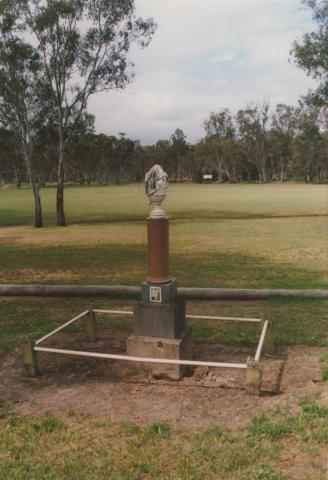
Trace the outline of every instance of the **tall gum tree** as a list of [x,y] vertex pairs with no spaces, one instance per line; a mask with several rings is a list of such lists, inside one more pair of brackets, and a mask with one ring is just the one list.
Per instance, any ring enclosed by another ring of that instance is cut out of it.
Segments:
[[185,156],[189,149],[186,139],[187,137],[181,129],[177,128],[171,136],[171,149],[173,156],[177,162],[177,173],[176,178],[180,184],[182,180],[181,167],[181,163],[184,156]]
[[303,0],[303,4],[312,11],[312,16],[316,26],[315,30],[304,35],[300,41],[295,41],[292,48],[291,54],[297,66],[305,70],[308,76],[313,77],[318,83],[317,89],[309,92],[308,99],[318,106],[328,106],[328,0]]
[[292,147],[295,136],[297,123],[297,115],[299,110],[295,107],[283,104],[278,104],[272,117],[272,124],[271,135],[273,143],[272,148],[274,154],[275,152],[279,159],[280,173],[280,181],[283,182],[286,180],[286,170],[288,163],[291,159],[292,155]]
[[206,138],[205,140],[209,150],[216,158],[218,171],[218,177],[221,182],[223,179],[223,172],[228,179],[230,183],[237,182],[236,153],[236,131],[232,115],[229,109],[224,108],[217,112],[211,112],[209,118],[204,120],[203,126],[206,132]]
[[143,19],[136,16],[134,0],[18,0],[23,35],[27,36],[40,56],[45,77],[48,83],[53,109],[56,116],[58,161],[57,162],[57,226],[66,226],[64,206],[65,156],[71,133],[85,111],[90,96],[102,91],[124,88],[134,77],[134,65],[127,59],[131,45],[135,43],[142,48],[148,45],[157,27],[152,18]]
[[253,164],[257,168],[258,172],[259,181],[264,183],[268,181],[268,173],[267,169],[268,165],[268,144],[267,140],[268,134],[269,110],[270,107],[268,102],[264,101],[263,104],[250,106],[244,110],[239,110],[236,117],[240,139],[244,143],[245,149],[249,163]]
[[17,18],[17,12],[12,3],[1,1],[0,6],[0,124],[14,133],[25,162],[34,197],[35,213],[35,227],[42,227],[43,223],[40,192],[40,185],[34,161],[34,146],[37,129],[43,114],[42,109],[47,100],[44,94],[44,83],[42,77],[42,68],[37,51],[27,43],[19,38],[19,27],[14,25]]

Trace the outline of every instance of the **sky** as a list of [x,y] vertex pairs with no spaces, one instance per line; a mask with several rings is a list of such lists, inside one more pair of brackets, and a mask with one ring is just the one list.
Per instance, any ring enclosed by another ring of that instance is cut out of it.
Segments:
[[135,0],[137,16],[154,18],[158,27],[151,43],[146,49],[131,48],[130,58],[135,64],[136,78],[123,90],[100,93],[91,98],[88,109],[96,118],[96,132],[114,135],[124,131],[129,138],[140,140],[143,145],[150,145],[161,139],[168,139],[177,128],[183,129],[189,143],[196,142],[204,136],[203,121],[212,112],[228,107],[234,113],[252,103],[269,100],[272,108],[278,103],[296,104],[299,97],[314,85],[313,81],[289,59],[293,41],[314,28],[310,13],[303,6],[300,0]]

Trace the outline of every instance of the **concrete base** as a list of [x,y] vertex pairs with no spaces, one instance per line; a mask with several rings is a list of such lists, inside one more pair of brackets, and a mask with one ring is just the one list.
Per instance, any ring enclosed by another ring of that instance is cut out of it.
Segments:
[[[127,345],[127,349],[128,355],[142,357],[176,359],[181,359],[192,360],[192,348],[191,327],[186,327],[179,338],[162,338],[146,336],[141,336],[133,335],[128,338]],[[181,379],[185,373],[187,367],[182,365],[156,364],[147,363],[146,366],[150,368],[154,377],[164,377],[176,380]]]
[[140,302],[134,306],[134,336],[140,336],[173,339],[180,338],[181,334],[185,328],[185,304],[182,300],[172,304],[147,304]]

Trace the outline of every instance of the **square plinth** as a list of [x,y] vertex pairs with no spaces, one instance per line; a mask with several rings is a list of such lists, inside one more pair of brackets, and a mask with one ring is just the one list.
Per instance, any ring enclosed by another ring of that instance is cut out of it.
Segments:
[[182,300],[172,304],[146,304],[142,302],[137,303],[134,308],[134,335],[139,336],[166,338],[178,338],[185,327],[185,304]]
[[[171,339],[157,337],[141,336],[133,335],[128,338],[127,343],[127,351],[130,356],[149,358],[175,359],[179,360],[183,359],[188,360],[192,360],[192,348],[191,327],[186,327],[179,338]],[[186,371],[187,367],[182,365],[177,365],[154,363],[150,363],[144,363],[145,367],[150,368],[153,376],[158,378],[163,377],[169,378],[174,380],[178,380],[182,378]]]
[[156,303],[165,304],[170,304],[176,302],[177,296],[177,283],[174,277],[170,282],[166,284],[158,284],[154,285],[146,281],[142,283],[142,300],[144,304],[152,304]]

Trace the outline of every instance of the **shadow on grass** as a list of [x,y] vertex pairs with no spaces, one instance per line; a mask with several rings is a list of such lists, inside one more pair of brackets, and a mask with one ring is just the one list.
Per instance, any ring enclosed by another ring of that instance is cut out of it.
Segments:
[[[147,266],[147,253],[145,245],[126,244],[122,246],[117,244],[98,245],[64,245],[58,246],[22,245],[16,246],[0,245],[0,252],[2,276],[1,283],[73,283],[86,283],[95,284],[99,283],[112,284],[122,283],[129,284],[138,284],[145,278]],[[328,286],[324,276],[324,272],[309,270],[286,263],[275,264],[270,258],[215,252],[209,252],[205,254],[172,253],[170,258],[172,274],[178,278],[180,286],[209,287],[263,288],[324,288]]]
[[[265,220],[276,219],[299,219],[328,217],[328,213],[306,213],[302,214],[298,213],[284,214],[243,212],[222,210],[223,211],[203,210],[194,209],[191,211],[170,211],[168,207],[167,210],[172,222],[190,221],[197,218],[197,222],[217,220],[244,220],[261,219]],[[148,212],[146,211],[141,213],[102,213],[95,213],[79,215],[67,215],[68,226],[79,224],[83,225],[108,224],[144,223]],[[34,225],[34,217],[32,213],[23,213],[20,210],[0,208],[0,227]],[[46,226],[55,226],[55,213],[44,213],[44,222]]]
[[[278,347],[285,345],[313,345],[328,346],[328,319],[327,300],[295,299],[285,299],[263,302],[230,302],[226,301],[188,302],[188,311],[197,314],[209,314],[213,315],[264,318],[270,318],[273,322],[274,339]],[[13,348],[29,340],[40,337],[84,310],[93,308],[116,309],[131,309],[135,301],[105,299],[101,298],[59,298],[55,299],[23,298],[0,299],[1,314],[0,319],[0,357]],[[259,330],[252,325],[213,321],[199,321],[193,320],[187,322],[192,324],[194,346],[205,344],[223,344],[237,346],[256,346],[259,338]],[[108,317],[103,325],[110,326],[112,332],[118,331],[119,335],[126,334],[126,338],[131,332],[132,324],[132,318],[117,319]],[[82,332],[83,328],[80,323],[79,328]]]
[[[194,210],[190,212],[182,212],[178,211],[168,212],[168,214],[172,224],[193,220],[197,220],[197,223],[218,220],[254,220],[299,219],[328,217],[328,214],[291,214],[287,215],[271,214],[260,214],[247,212],[225,211],[216,211]],[[83,225],[88,224],[108,224],[145,223],[146,215],[142,214],[142,215],[135,214],[133,215],[121,214],[119,215],[109,215],[89,217],[84,218],[72,216],[70,219],[72,224],[79,224]]]
[[21,212],[23,211],[12,209],[8,209],[0,208],[0,227],[21,226],[27,225],[34,226],[34,216],[27,212],[25,214]]
[[264,219],[278,219],[301,218],[307,218],[328,217],[328,211],[325,213],[305,213],[303,214],[299,213],[281,214],[277,213],[277,214],[268,212],[266,213],[256,213],[248,212],[244,211],[240,212],[233,210],[234,211],[221,210],[223,211],[198,210],[194,210],[189,212],[173,212],[172,216],[175,221],[176,219],[183,220],[188,220],[197,218],[197,220],[231,220]]

